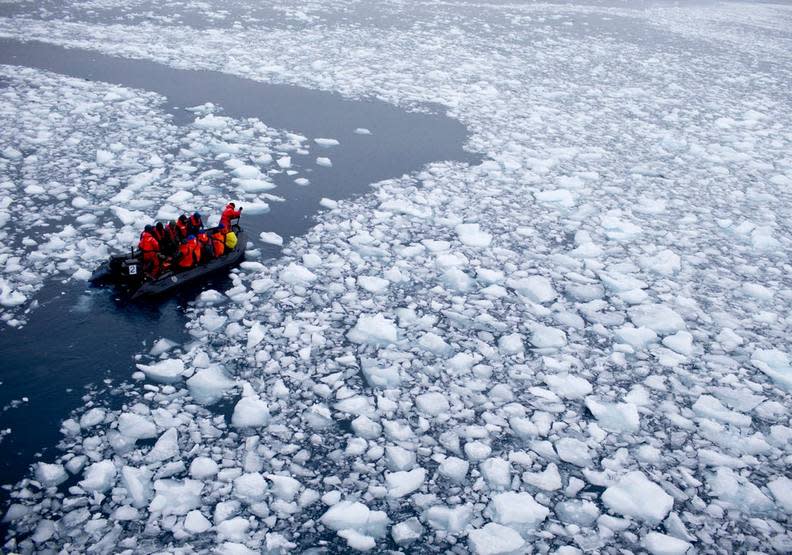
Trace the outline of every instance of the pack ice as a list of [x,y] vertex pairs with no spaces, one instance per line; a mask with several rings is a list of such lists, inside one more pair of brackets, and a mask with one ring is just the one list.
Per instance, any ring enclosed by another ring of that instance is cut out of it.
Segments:
[[[130,386],[116,405],[98,399],[63,422],[62,451],[41,461],[9,491],[7,551],[272,553],[307,550],[508,553],[782,553],[791,551],[789,466],[792,449],[790,370],[791,239],[789,65],[792,12],[781,4],[656,5],[641,11],[617,5],[482,3],[471,9],[433,1],[411,10],[380,2],[374,7],[320,0],[297,9],[281,6],[262,20],[251,10],[230,33],[211,18],[205,28],[118,22],[110,28],[96,23],[20,16],[0,19],[3,35],[50,41],[335,91],[352,98],[376,97],[413,110],[431,101],[469,127],[468,147],[485,155],[482,164],[435,162],[412,174],[373,184],[370,194],[340,202],[327,198],[315,226],[305,236],[291,238],[278,260],[243,265],[233,272],[224,302],[196,302],[189,310],[190,344],[139,358],[145,380]],[[119,241],[128,241],[139,218],[175,212],[196,199],[178,193],[196,179],[208,186],[207,206],[227,193],[264,203],[269,171],[287,171],[288,146],[334,153],[331,143],[298,139],[205,107],[194,124],[180,131],[155,109],[159,100],[145,93],[5,68],[3,95],[2,196],[24,205],[34,222],[51,222],[59,210],[78,219],[58,231],[36,232],[30,244],[3,241],[0,290],[6,314],[20,314],[44,275],[72,274]],[[209,2],[191,16],[223,19],[223,8]],[[363,127],[377,122],[350,122],[349,141],[367,141]],[[202,160],[220,159],[223,172],[213,174]],[[81,171],[69,180],[56,161]],[[314,156],[322,174],[333,162]]]

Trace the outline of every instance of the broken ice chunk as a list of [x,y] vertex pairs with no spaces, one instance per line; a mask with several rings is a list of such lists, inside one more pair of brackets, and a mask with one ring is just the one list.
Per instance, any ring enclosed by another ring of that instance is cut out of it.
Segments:
[[340,144],[338,140],[330,138],[315,138],[314,141],[316,144],[322,147],[329,147],[336,146]]
[[68,475],[62,465],[39,462],[35,466],[35,478],[45,487],[57,486],[68,479]]
[[567,343],[567,338],[565,332],[559,329],[538,324],[533,327],[530,341],[536,348],[559,348],[565,346]]
[[462,243],[467,246],[477,248],[483,248],[489,246],[492,240],[492,236],[488,233],[482,231],[479,224],[475,223],[469,223],[467,224],[460,224],[456,226],[456,231]]
[[648,533],[643,540],[643,545],[651,555],[684,555],[692,547],[691,543],[675,537],[653,531]]
[[669,495],[659,486],[650,480],[640,471],[633,471],[622,476],[616,484],[608,487],[602,495],[602,502],[610,509],[616,513],[642,520],[650,524],[656,525],[664,519],[673,506],[673,498]]
[[166,359],[150,365],[138,364],[136,365],[139,370],[143,371],[150,380],[160,383],[172,383],[180,381],[185,370],[184,362],[180,359]]
[[80,487],[88,491],[103,492],[108,490],[115,483],[116,473],[116,469],[114,463],[110,460],[103,460],[92,464],[85,469],[84,474],[84,478],[79,483]]
[[516,553],[522,548],[525,542],[518,532],[512,528],[491,522],[478,529],[471,530],[468,535],[468,543],[471,551],[477,555],[492,555]]
[[537,528],[539,524],[546,519],[550,512],[548,508],[536,502],[531,494],[525,492],[504,492],[492,496],[492,500],[486,510],[487,514],[497,523],[513,528],[522,534],[526,534]]
[[449,402],[443,394],[439,392],[429,392],[417,396],[415,402],[419,410],[424,413],[431,416],[436,416],[448,412],[449,408]]
[[282,237],[276,233],[272,232],[261,232],[259,235],[260,240],[265,243],[274,245],[279,246],[283,246],[283,237]]
[[423,485],[426,475],[426,470],[420,467],[407,471],[402,471],[386,473],[385,477],[388,488],[388,496],[394,498],[402,497],[415,491]]
[[633,307],[628,310],[630,318],[636,326],[648,328],[661,335],[666,335],[675,333],[685,328],[685,323],[681,316],[669,307],[662,304],[646,304]]
[[383,314],[379,313],[372,315],[368,315],[364,314],[359,317],[357,323],[347,334],[347,338],[354,343],[380,346],[384,346],[397,341],[397,328],[393,321],[388,319]]
[[507,280],[506,285],[516,291],[521,295],[537,303],[547,303],[556,299],[558,295],[549,279],[543,276],[534,275],[528,277],[516,279],[511,279]]
[[636,405],[629,403],[609,403],[601,402],[593,397],[587,397],[585,401],[586,406],[597,419],[598,422],[604,429],[615,432],[633,433],[639,430],[639,416]]

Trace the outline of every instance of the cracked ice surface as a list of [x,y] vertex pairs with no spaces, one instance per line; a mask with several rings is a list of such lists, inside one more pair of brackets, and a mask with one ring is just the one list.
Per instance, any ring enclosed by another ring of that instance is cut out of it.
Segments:
[[[8,518],[24,552],[40,547],[153,552],[164,549],[274,552],[328,543],[337,550],[417,546],[436,551],[510,552],[528,545],[540,552],[647,550],[653,553],[789,550],[792,356],[789,344],[792,151],[788,58],[767,58],[789,40],[789,28],[744,27],[734,6],[644,12],[566,5],[478,5],[475,14],[447,2],[394,29],[347,23],[293,30],[196,31],[188,28],[102,27],[74,23],[3,20],[7,33],[19,26],[54,40],[203,66],[360,95],[371,94],[405,105],[427,100],[440,102],[474,131],[469,145],[491,156],[482,166],[436,163],[415,175],[379,183],[368,197],[335,204],[306,236],[290,241],[281,260],[234,271],[234,287],[216,302],[195,305],[189,329],[194,341],[159,358],[179,357],[183,365],[150,360],[143,370],[168,369],[168,384],[148,384],[119,410],[65,422],[65,454],[16,487]],[[715,30],[724,27],[766,65],[734,53],[732,39],[719,43]],[[789,8],[752,6],[755,21],[790,18]],[[64,469],[81,480],[61,499],[55,491]],[[235,417],[213,413],[210,403],[226,396]],[[598,27],[615,18],[624,28],[623,35]],[[658,41],[634,41],[629,28]]]

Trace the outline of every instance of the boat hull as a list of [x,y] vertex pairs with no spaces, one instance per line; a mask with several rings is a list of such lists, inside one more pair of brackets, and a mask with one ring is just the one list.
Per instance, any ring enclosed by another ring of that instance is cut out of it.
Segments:
[[131,300],[156,296],[170,292],[185,285],[194,283],[205,277],[236,265],[243,259],[247,240],[246,235],[239,227],[234,228],[238,238],[236,247],[219,258],[212,259],[194,268],[184,271],[173,271],[169,270],[155,280],[144,279],[140,251],[135,251],[125,254],[112,256],[95,270],[89,281],[95,285],[115,285],[122,289]]
[[139,288],[134,292],[131,298],[133,300],[145,297],[155,296],[167,293],[188,283],[192,283],[204,277],[235,265],[243,259],[246,240],[245,233],[239,232],[237,245],[232,251],[219,258],[211,260],[187,271],[177,272],[169,272],[161,276],[156,280],[143,282]]

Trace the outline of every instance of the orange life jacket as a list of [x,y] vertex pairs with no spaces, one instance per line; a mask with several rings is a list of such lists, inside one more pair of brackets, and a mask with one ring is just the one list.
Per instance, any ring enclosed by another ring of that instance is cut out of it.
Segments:
[[195,246],[197,242],[193,240],[191,241],[187,241],[180,243],[179,250],[178,266],[182,268],[191,268],[198,264],[199,258],[199,254],[196,258],[196,253]]
[[141,234],[141,238],[138,246],[142,252],[146,255],[146,253],[155,253],[159,252],[160,248],[158,242],[153,235],[145,231]]
[[203,223],[200,217],[194,215],[189,217],[188,224],[188,228],[191,233],[197,235],[199,230],[203,229]]
[[179,231],[181,239],[184,239],[189,235],[188,230],[188,226],[186,216],[183,221],[181,218],[177,220],[176,225]]
[[215,257],[219,257],[223,255],[225,251],[225,235],[223,231],[224,228],[221,228],[212,233],[211,237],[213,246],[213,252]]
[[202,253],[202,249],[201,245],[197,239],[192,239],[194,240],[188,241],[188,244],[191,244],[193,255],[195,259],[195,265],[200,264]]

